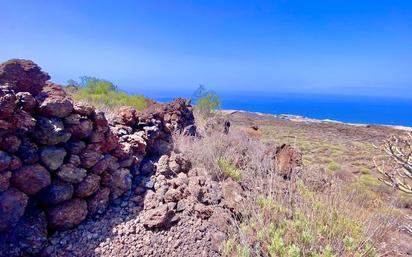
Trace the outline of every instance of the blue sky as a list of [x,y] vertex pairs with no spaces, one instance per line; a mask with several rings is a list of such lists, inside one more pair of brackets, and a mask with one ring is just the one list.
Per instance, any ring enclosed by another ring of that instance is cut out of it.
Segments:
[[69,79],[84,75],[92,75],[114,81],[121,88],[129,92],[153,95],[163,91],[165,95],[191,93],[200,83],[218,92],[229,93],[233,92],[288,93],[319,93],[412,97],[412,1],[385,0],[305,1],[280,0],[276,1],[128,1],[39,1],[0,0],[0,61],[15,57],[32,59],[50,73],[54,81],[64,83]]

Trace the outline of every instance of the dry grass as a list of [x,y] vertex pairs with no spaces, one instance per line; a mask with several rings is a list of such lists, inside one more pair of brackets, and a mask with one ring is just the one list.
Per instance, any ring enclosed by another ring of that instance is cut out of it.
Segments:
[[[222,245],[222,253],[227,256],[368,256],[379,256],[380,245],[386,232],[397,224],[397,213],[392,212],[389,205],[380,205],[385,211],[374,209],[368,204],[359,204],[362,188],[352,188],[348,191],[345,184],[335,178],[324,169],[306,168],[299,174],[293,174],[291,180],[284,180],[282,176],[278,175],[272,158],[267,154],[269,145],[262,143],[259,138],[249,134],[247,130],[232,128],[228,136],[221,133],[210,133],[199,139],[192,139],[181,137],[176,139],[177,149],[191,156],[193,166],[204,169],[217,180],[222,180],[228,177],[236,178],[245,190],[246,195],[245,204],[234,219],[237,228],[235,233]],[[323,150],[341,153],[342,147],[325,143],[321,143]],[[367,173],[361,182],[367,184],[374,183]],[[336,171],[343,167],[333,164],[330,169]],[[309,148],[313,143],[306,142],[305,148]]]

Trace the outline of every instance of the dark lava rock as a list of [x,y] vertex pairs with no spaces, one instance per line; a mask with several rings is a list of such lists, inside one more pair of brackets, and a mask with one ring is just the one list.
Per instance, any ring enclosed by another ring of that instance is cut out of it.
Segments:
[[63,123],[61,119],[55,118],[40,117],[38,117],[36,129],[34,133],[34,137],[35,137],[38,143],[45,145],[55,145],[63,142],[67,142],[70,139],[71,135],[65,128]]
[[20,92],[16,94],[17,102],[17,106],[27,112],[32,113],[35,109],[37,105],[37,103],[35,99],[30,93],[26,92]]
[[7,153],[3,151],[0,151],[0,172],[7,169],[9,166],[12,159],[10,155]]
[[74,190],[73,186],[72,184],[60,181],[53,181],[53,183],[47,187],[41,190],[39,194],[39,200],[42,204],[49,205],[55,205],[59,203],[63,202],[72,198]]
[[41,114],[50,117],[56,117],[63,118],[71,114],[73,110],[73,104],[71,100],[67,98],[66,94],[62,88],[63,87],[53,84],[48,84],[45,88],[40,94],[36,96],[36,99],[39,104],[38,109]]
[[27,139],[24,139],[18,151],[18,155],[23,162],[27,164],[32,164],[38,161],[39,159],[38,149],[37,145]]
[[92,216],[96,214],[103,214],[107,207],[109,202],[110,190],[108,187],[102,187],[92,196],[87,200],[88,206],[88,214]]
[[74,139],[71,139],[66,143],[66,147],[70,153],[75,154],[80,154],[81,152],[86,146],[85,142],[78,140]]
[[48,209],[46,213],[47,215],[48,224],[51,229],[60,230],[66,230],[74,227],[81,223],[86,217],[88,212],[87,208],[87,204],[85,200],[77,199],[71,199],[60,204],[52,207]]
[[0,232],[8,231],[11,227],[15,226],[24,213],[26,206],[27,206],[28,198],[25,194],[14,188],[9,188],[8,190],[0,194]]
[[1,141],[0,148],[10,153],[14,153],[17,152],[20,146],[21,142],[20,138],[15,135],[11,135],[11,134],[3,137],[3,138]]
[[99,189],[101,177],[95,174],[90,174],[81,182],[75,185],[75,189],[74,193],[76,197],[83,198],[87,197],[91,195],[96,192]]
[[82,181],[86,177],[87,173],[88,172],[84,169],[73,166],[75,165],[70,164],[66,164],[61,166],[61,167],[57,172],[57,176],[62,180],[71,183],[78,183]]

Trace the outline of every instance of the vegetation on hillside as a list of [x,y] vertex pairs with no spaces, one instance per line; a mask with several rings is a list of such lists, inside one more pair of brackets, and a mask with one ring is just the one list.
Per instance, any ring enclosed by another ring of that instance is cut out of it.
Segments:
[[75,100],[87,102],[97,106],[102,106],[111,108],[121,106],[132,106],[138,110],[142,110],[146,108],[147,104],[145,97],[138,95],[130,95],[120,90],[110,81],[93,77],[86,76],[80,77],[79,81],[71,80],[68,81],[68,88],[71,92]]
[[215,92],[207,90],[204,85],[200,85],[197,90],[193,94],[195,102],[195,110],[204,117],[208,117],[213,116],[216,112],[218,110],[221,108],[221,102],[220,98]]

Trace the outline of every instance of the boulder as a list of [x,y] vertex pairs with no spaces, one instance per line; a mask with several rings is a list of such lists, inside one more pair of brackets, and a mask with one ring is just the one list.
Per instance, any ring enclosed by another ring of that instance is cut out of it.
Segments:
[[63,163],[64,159],[66,155],[67,154],[65,149],[61,147],[50,146],[48,147],[44,147],[40,152],[40,158],[46,167],[50,170],[57,170]]
[[91,134],[93,130],[93,122],[87,119],[81,119],[78,125],[71,125],[69,126],[69,130],[74,137],[80,139],[84,139],[88,138]]
[[52,182],[52,184],[45,188],[40,191],[39,196],[39,200],[42,204],[47,205],[55,205],[70,199],[72,198],[74,190],[73,185],[69,183],[57,180]]
[[22,163],[20,159],[20,158],[15,155],[11,155],[11,161],[9,165],[9,170],[12,170],[10,171],[16,170],[22,167]]
[[92,172],[99,175],[101,174],[108,169],[109,166],[112,161],[116,161],[115,159],[117,159],[109,154],[105,154],[103,158],[98,161],[92,168]]
[[57,118],[50,118],[39,116],[37,122],[36,129],[34,133],[34,136],[37,142],[44,145],[54,145],[67,142],[71,138],[71,134],[65,129],[64,124],[61,119]]
[[10,119],[11,126],[12,130],[16,132],[21,134],[26,132],[33,131],[36,125],[36,119],[32,117],[29,113],[23,110],[16,110],[13,114],[13,115]]
[[11,117],[15,110],[16,106],[16,97],[13,91],[8,88],[9,87],[4,86],[0,86],[0,119],[6,119],[10,117]]
[[71,183],[78,183],[82,181],[86,177],[87,173],[88,172],[84,169],[73,166],[75,165],[69,164],[63,164],[57,172],[57,176],[63,181]]
[[74,195],[80,198],[84,198],[89,196],[96,192],[99,188],[101,179],[100,176],[94,174],[90,174],[81,182],[75,185]]
[[3,151],[0,151],[0,172],[7,169],[7,167],[8,169],[12,159],[10,155],[7,153]]
[[29,113],[31,113],[36,109],[37,103],[33,95],[28,92],[20,92],[16,94],[17,102],[17,106],[23,110]]
[[9,188],[8,190],[0,194],[0,233],[8,230],[12,227],[16,225],[19,220],[23,215],[28,202],[28,198],[25,194],[14,188]]
[[25,212],[25,213],[14,228],[10,232],[6,234],[3,240],[0,240],[0,248],[1,252],[7,256],[33,256],[39,253],[45,245],[47,241],[47,224],[46,217],[44,212],[36,208],[31,208]]
[[124,107],[120,107],[117,114],[120,118],[122,123],[128,126],[134,126],[136,123],[138,117],[136,109],[132,107],[128,106],[122,106]]
[[298,170],[302,165],[302,155],[295,149],[291,146],[287,144],[283,144],[282,146],[276,147],[275,152],[272,158],[273,158],[275,162],[275,166],[277,173],[283,177],[285,179],[290,179],[292,175],[293,172],[297,172]]
[[42,92],[36,96],[36,99],[39,104],[38,109],[41,114],[48,117],[56,117],[63,118],[71,114],[73,109],[73,105],[71,99],[67,98],[65,93],[63,89],[59,86],[54,84],[48,84],[46,88]]
[[119,197],[124,193],[131,189],[132,183],[132,177],[129,170],[127,169],[118,169],[112,173],[112,178],[110,186],[112,199],[115,199]]
[[70,229],[78,225],[86,218],[87,214],[87,204],[85,200],[77,199],[71,199],[55,206],[49,208],[46,212],[48,223],[49,229],[61,230],[65,230]]
[[88,148],[86,148],[81,152],[79,156],[81,160],[81,166],[87,169],[91,168],[96,164],[97,164],[99,160],[103,158],[103,155],[98,151],[94,149]]
[[85,142],[75,139],[70,139],[66,144],[66,148],[70,153],[78,155],[79,154],[80,154],[83,149],[87,147],[86,146]]
[[109,202],[110,190],[108,187],[102,187],[92,196],[87,200],[88,206],[88,214],[92,216],[96,214],[103,214],[107,207]]
[[222,191],[223,197],[225,201],[225,205],[230,209],[235,212],[240,212],[242,207],[242,204],[244,199],[243,195],[243,191],[240,185],[236,182],[229,178],[222,183]]
[[10,134],[5,136],[4,136],[1,141],[0,146],[1,149],[5,150],[10,153],[15,153],[17,152],[19,148],[21,143],[21,139],[18,136]]
[[142,221],[145,227],[150,228],[148,229],[159,228],[164,227],[169,225],[171,221],[175,214],[173,210],[170,210],[168,204],[163,204],[158,207],[153,209],[147,210],[145,212],[142,216]]
[[28,92],[33,95],[36,95],[41,92],[46,82],[50,77],[47,73],[43,72],[39,66],[33,62],[29,60],[19,59],[12,59],[0,65],[0,84],[8,83],[10,88],[17,92]]
[[92,116],[92,113],[93,115],[95,111],[94,107],[86,103],[82,102],[76,102],[73,107],[73,112],[83,116]]
[[12,184],[17,188],[23,192],[29,195],[33,195],[40,191],[51,183],[51,179],[50,174],[42,165],[38,164],[34,164],[32,165],[28,165],[24,166],[18,170],[14,171],[12,177]]
[[22,140],[22,142],[17,153],[21,160],[23,162],[27,164],[32,164],[36,163],[39,159],[39,156],[38,149],[37,145],[26,138]]
[[7,190],[8,189],[10,185],[10,181],[11,175],[12,175],[10,171],[1,172],[0,173],[0,193]]
[[64,118],[63,120],[65,125],[79,125],[80,123],[81,118],[82,120],[81,115],[77,114],[70,114],[70,115]]

